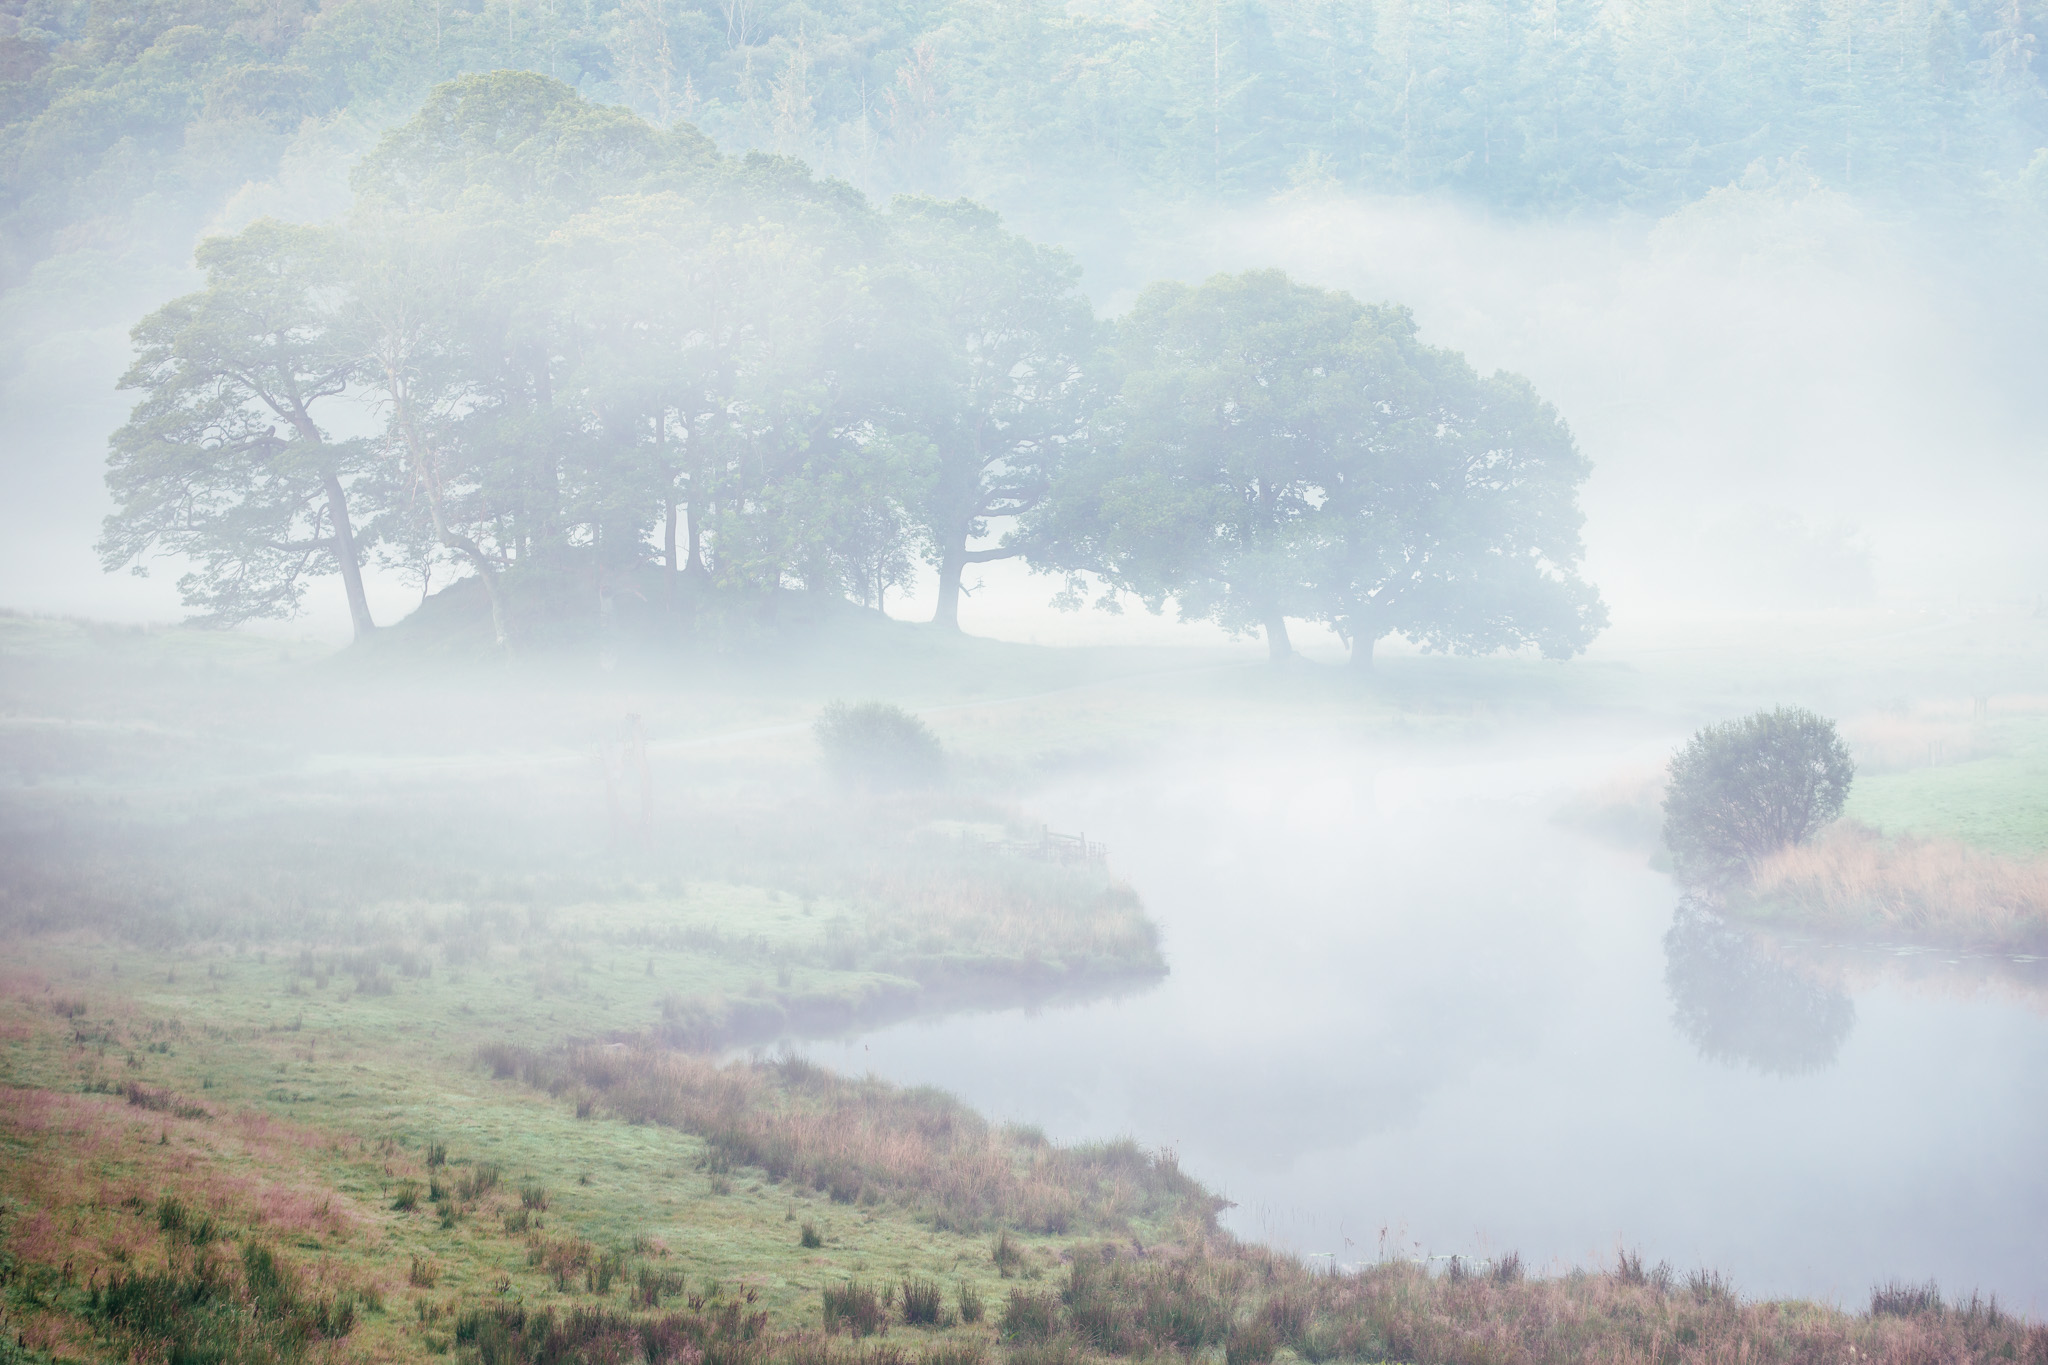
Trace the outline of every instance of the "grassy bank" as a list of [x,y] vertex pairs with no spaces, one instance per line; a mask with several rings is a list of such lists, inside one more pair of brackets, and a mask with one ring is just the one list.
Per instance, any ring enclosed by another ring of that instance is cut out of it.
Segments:
[[1125,1144],[1059,1149],[1027,1130],[993,1128],[941,1095],[837,1077],[798,1062],[735,1062],[646,1047],[515,1048],[490,1041],[500,1028],[401,978],[368,1020],[308,1009],[292,963],[215,949],[163,953],[43,937],[6,945],[17,967],[0,987],[6,1089],[0,1093],[1,1350],[26,1359],[414,1360],[732,1362],[739,1365],[1037,1365],[1175,1358],[1252,1365],[1273,1361],[1962,1360],[2048,1362],[2048,1332],[1976,1300],[1949,1304],[1927,1288],[1881,1287],[1868,1311],[1744,1299],[1711,1272],[1679,1273],[1635,1259],[1549,1278],[1524,1277],[1518,1258],[1437,1272],[1398,1261],[1332,1274],[1217,1233],[1213,1200],[1165,1160]]

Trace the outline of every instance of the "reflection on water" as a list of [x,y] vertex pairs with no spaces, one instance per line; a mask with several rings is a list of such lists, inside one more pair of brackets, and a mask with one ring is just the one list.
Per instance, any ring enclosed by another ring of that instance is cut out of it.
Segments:
[[1516,1249],[1533,1268],[1612,1262],[1618,1242],[1680,1268],[1714,1266],[1749,1294],[1821,1294],[1855,1302],[1889,1277],[1995,1291],[2013,1307],[2048,1313],[2048,1164],[2040,1160],[2048,1102],[2048,1019],[2013,993],[1931,991],[1891,974],[1854,975],[1771,947],[1766,958],[1673,908],[1677,891],[1636,853],[1600,845],[1551,823],[1547,795],[1570,763],[1601,772],[1632,752],[1608,736],[1579,734],[1517,756],[1399,755],[1305,745],[1290,754],[1193,754],[1159,768],[1075,781],[1032,799],[1040,819],[1104,840],[1161,925],[1172,974],[1155,989],[1124,998],[913,1021],[810,1047],[829,1066],[946,1087],[996,1118],[1036,1124],[1061,1142],[1122,1135],[1178,1150],[1183,1167],[1238,1203],[1226,1218],[1236,1232],[1352,1263],[1388,1251],[1485,1256]]
[[1674,1007],[1673,1021],[1707,1058],[1748,1065],[1767,1074],[1798,1075],[1832,1066],[1856,1021],[1855,1005],[1844,993],[1767,954],[1751,934],[1729,924],[1692,897],[1680,901],[1664,939],[1666,984]]

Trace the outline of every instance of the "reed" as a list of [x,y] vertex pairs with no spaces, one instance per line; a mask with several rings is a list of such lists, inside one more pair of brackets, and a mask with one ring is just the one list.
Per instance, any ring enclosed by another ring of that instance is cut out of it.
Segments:
[[2037,951],[2048,947],[2048,859],[2011,857],[1977,850],[1956,841],[1908,836],[1887,838],[1854,822],[1839,822],[1809,843],[1783,848],[1753,864],[1748,888],[1731,907],[1752,915],[1795,921],[1803,926],[1892,940],[1999,951]]

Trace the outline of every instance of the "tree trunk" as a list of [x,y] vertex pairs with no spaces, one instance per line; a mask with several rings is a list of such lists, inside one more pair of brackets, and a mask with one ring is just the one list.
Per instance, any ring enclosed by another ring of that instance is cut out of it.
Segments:
[[1268,616],[1264,627],[1269,646],[1269,655],[1272,662],[1281,662],[1293,656],[1293,651],[1287,632],[1284,616],[1277,613]]
[[691,486],[693,496],[684,506],[682,514],[684,519],[687,549],[684,565],[684,572],[701,576],[706,573],[701,547],[701,531],[702,515],[700,506],[695,497],[695,490],[704,485],[704,479],[693,474]]
[[376,629],[367,604],[358,551],[344,491],[336,475],[329,471],[323,477],[334,532],[333,549],[345,586],[353,624],[353,638],[360,642]]
[[468,551],[484,583],[489,601],[496,645],[502,649],[509,645],[509,634],[504,603],[496,569],[473,543],[468,542]]
[[936,626],[957,632],[959,628],[958,613],[962,575],[967,561],[964,551],[949,550],[943,557],[939,567],[938,602],[932,622]]
[[675,577],[680,567],[677,560],[678,550],[678,521],[677,504],[672,497],[665,499],[664,558],[668,572],[664,577],[664,600],[673,600]]

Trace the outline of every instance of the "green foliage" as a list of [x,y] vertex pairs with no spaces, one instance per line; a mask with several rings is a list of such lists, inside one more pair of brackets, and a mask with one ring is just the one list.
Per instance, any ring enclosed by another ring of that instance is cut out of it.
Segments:
[[1791,844],[1801,843],[1842,813],[1854,775],[1854,765],[1832,722],[1804,708],[1781,708],[1701,729],[1672,761],[1664,803],[1664,837],[1680,876],[1695,885],[1723,885],[1743,878],[1752,860]]
[[829,769],[840,779],[865,786],[899,788],[927,786],[939,780],[945,769],[945,754],[940,742],[921,719],[889,703],[870,702],[851,705],[836,701],[825,706],[812,728]]
[[1551,658],[1577,654],[1606,621],[1597,593],[1576,576],[1581,552],[1576,490],[1590,471],[1555,412],[1517,376],[1478,377],[1459,355],[1423,346],[1405,309],[1363,306],[1347,295],[1293,283],[1276,270],[1215,277],[1198,288],[1169,282],[1148,288],[1118,328],[1123,384],[1088,457],[1032,528],[1042,565],[1094,573],[1159,610],[1172,599],[1184,618],[1208,619],[1236,633],[1264,629],[1275,658],[1288,654],[1287,617],[1328,621],[1368,665],[1374,641],[1396,631],[1436,648],[1476,652],[1535,643]]

